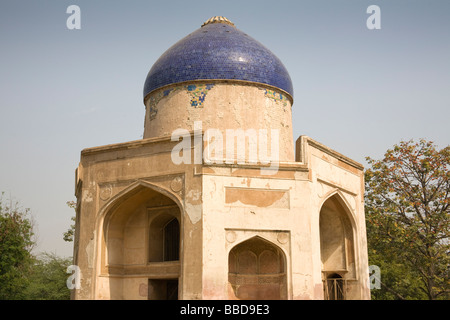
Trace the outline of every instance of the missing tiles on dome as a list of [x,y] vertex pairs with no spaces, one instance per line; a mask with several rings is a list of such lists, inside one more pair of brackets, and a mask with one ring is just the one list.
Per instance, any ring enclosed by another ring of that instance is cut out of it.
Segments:
[[158,104],[161,100],[162,99],[166,97],[172,92],[177,90],[177,88],[171,88],[161,91],[160,91],[153,95],[149,97],[149,117],[150,121],[155,119],[158,112],[157,104],[158,106]]

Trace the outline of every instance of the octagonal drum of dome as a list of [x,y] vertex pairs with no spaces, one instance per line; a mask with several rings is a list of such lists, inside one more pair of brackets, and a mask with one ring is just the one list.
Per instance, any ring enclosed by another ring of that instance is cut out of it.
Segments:
[[291,108],[293,100],[293,88],[290,76],[281,61],[268,49],[259,42],[237,28],[227,18],[215,16],[206,21],[201,27],[173,45],[154,64],[147,76],[144,86],[144,103],[146,107],[144,138],[157,137],[171,135],[174,130],[181,128],[194,130],[194,121],[201,122],[203,131],[209,128],[225,131],[227,129],[276,130],[280,138],[279,144],[289,149],[280,160],[293,160],[293,146]]

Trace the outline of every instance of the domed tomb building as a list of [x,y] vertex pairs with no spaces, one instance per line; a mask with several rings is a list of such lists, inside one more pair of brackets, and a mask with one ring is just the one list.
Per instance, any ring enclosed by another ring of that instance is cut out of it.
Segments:
[[196,30],[170,47],[152,66],[144,83],[143,101],[146,108],[143,139],[129,142],[84,149],[76,173],[77,214],[74,247],[74,262],[81,270],[81,286],[72,292],[73,299],[370,299],[363,194],[363,166],[305,135],[300,137],[294,143],[292,125],[293,86],[288,72],[280,60],[268,49],[223,17],[213,17]]

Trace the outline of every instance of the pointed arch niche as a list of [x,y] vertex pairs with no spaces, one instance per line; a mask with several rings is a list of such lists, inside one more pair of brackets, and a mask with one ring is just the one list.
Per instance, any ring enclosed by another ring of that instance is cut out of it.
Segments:
[[234,246],[229,252],[228,261],[228,279],[231,289],[228,295],[230,299],[274,300],[287,299],[286,262],[286,258],[284,253],[279,247],[268,241],[258,236],[255,236]]
[[320,211],[319,223],[320,233],[320,248],[322,267],[322,276],[324,287],[324,299],[346,299],[349,295],[355,281],[356,272],[355,251],[355,225],[351,213],[342,196],[337,192],[329,197],[323,204]]
[[[109,278],[110,299],[161,299],[168,298],[167,287],[170,282],[172,296],[178,289],[178,279],[180,275],[180,263],[181,215],[180,206],[162,190],[142,185],[138,185],[116,198],[106,213],[103,223],[101,266],[101,275]],[[141,284],[136,286],[136,281]]]

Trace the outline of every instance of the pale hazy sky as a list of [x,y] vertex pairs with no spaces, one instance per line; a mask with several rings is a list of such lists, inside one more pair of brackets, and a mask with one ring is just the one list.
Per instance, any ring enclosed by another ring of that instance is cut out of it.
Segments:
[[[37,251],[50,251],[62,256],[72,256],[72,244],[62,241],[62,234],[68,229],[73,211],[66,206],[66,201],[74,199],[74,172],[84,148],[139,139],[143,134],[144,110],[142,91],[147,73],[159,56],[175,42],[199,28],[204,21],[215,15],[222,15],[234,22],[237,27],[262,43],[280,58],[290,73],[294,87],[293,121],[294,139],[304,134],[365,165],[365,156],[380,158],[387,149],[401,140],[425,138],[433,141],[441,148],[449,144],[450,92],[450,0],[408,1],[391,0],[269,1],[232,0],[222,1],[129,1],[1,0],[0,5],[0,162],[0,189],[31,210],[37,223],[38,243]],[[77,4],[81,10],[81,30],[69,30],[66,25],[68,5]],[[381,30],[370,30],[366,27],[367,9],[372,4],[381,8]]]

